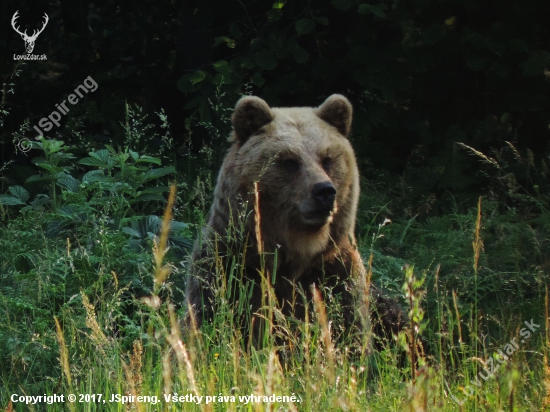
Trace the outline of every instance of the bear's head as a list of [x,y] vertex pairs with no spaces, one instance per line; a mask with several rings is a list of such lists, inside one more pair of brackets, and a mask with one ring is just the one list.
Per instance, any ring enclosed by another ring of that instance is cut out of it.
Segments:
[[282,252],[289,251],[287,258],[305,261],[328,250],[333,244],[340,245],[348,239],[353,239],[354,224],[359,191],[358,174],[354,152],[348,140],[352,117],[352,106],[343,95],[331,95],[320,107],[270,108],[265,101],[257,97],[243,97],[238,102],[232,117],[233,132],[232,138],[233,144],[224,162],[218,181],[217,200],[223,202],[236,197],[252,199],[254,181],[259,184],[262,238],[266,245],[266,252],[271,247],[280,247]]

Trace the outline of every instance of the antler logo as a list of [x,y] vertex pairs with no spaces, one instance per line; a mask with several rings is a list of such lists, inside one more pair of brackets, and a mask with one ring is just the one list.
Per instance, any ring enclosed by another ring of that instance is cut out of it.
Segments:
[[20,34],[25,43],[25,47],[28,54],[31,54],[34,48],[36,39],[46,26],[49,20],[48,15],[44,13],[45,20],[41,29],[39,30],[35,30],[31,36],[27,35],[26,30],[22,33],[17,26],[16,28],[16,21],[18,17],[18,11],[16,11],[12,18],[12,26],[17,33]]

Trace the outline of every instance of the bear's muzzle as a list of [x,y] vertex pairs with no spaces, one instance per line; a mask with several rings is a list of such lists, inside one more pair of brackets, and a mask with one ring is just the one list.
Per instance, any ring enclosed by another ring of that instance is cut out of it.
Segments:
[[336,189],[330,181],[314,184],[311,194],[316,206],[319,211],[326,211],[330,212],[333,208],[336,195]]
[[327,224],[330,220],[330,218],[334,211],[335,207],[336,189],[330,181],[326,181],[314,185],[311,191],[310,198],[307,209],[302,211],[302,217],[306,225],[318,227]]

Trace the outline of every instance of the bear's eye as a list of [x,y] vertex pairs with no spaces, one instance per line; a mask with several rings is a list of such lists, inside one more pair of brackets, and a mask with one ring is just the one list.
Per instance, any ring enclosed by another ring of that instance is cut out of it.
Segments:
[[296,171],[300,167],[300,163],[298,160],[294,159],[285,159],[281,161],[281,164],[286,170],[291,171]]
[[322,161],[322,166],[325,171],[328,171],[330,168],[332,161],[333,160],[329,157],[324,157]]

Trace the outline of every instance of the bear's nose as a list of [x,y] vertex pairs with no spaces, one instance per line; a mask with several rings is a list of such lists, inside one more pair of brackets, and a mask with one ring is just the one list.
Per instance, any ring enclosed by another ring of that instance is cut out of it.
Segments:
[[312,190],[312,197],[319,208],[325,210],[331,210],[333,207],[336,194],[336,190],[332,183],[327,181],[315,184]]

